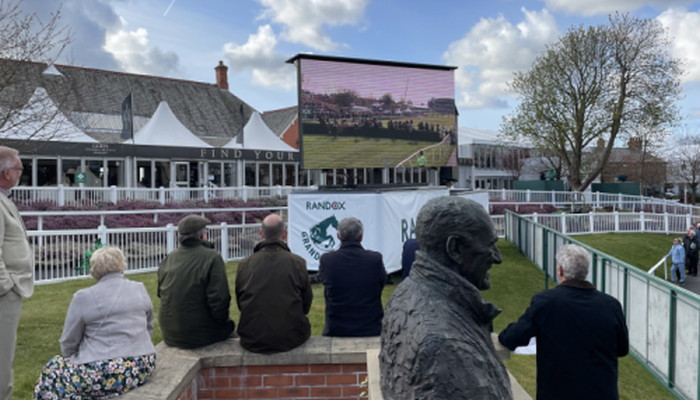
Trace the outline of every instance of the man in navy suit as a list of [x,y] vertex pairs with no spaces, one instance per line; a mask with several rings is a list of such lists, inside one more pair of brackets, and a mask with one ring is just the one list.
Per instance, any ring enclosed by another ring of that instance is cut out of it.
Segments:
[[326,307],[325,326],[323,332],[323,336],[359,337],[380,335],[383,312],[381,296],[386,278],[386,274],[381,253],[364,249],[361,244],[363,233],[362,222],[356,218],[344,218],[338,225],[337,235],[341,242],[340,249],[321,255],[319,270],[319,280],[323,283]]

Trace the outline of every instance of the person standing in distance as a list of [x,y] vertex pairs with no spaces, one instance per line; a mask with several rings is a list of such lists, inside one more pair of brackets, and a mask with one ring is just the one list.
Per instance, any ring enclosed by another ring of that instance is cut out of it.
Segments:
[[16,206],[9,198],[10,190],[17,185],[22,175],[23,167],[18,150],[0,145],[0,400],[10,400],[12,396],[13,383],[13,364],[16,345],[17,333],[23,300],[30,297],[33,293],[34,283],[34,262],[33,253],[29,243],[23,221]]
[[586,279],[590,263],[588,252],[582,247],[571,244],[562,246],[556,253],[556,274],[559,284],[556,288],[535,294],[530,306],[519,320],[507,326],[498,336],[502,345],[511,350],[529,343],[531,336],[537,339],[537,400],[557,399],[578,400],[618,400],[618,358],[627,355],[629,350],[629,336],[621,305],[615,298],[599,291]]

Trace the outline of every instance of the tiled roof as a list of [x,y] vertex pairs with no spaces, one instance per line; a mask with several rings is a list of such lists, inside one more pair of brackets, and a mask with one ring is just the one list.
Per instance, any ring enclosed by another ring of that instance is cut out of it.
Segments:
[[[24,105],[38,86],[45,87],[49,95],[66,116],[87,133],[104,140],[110,136],[110,128],[119,127],[111,134],[118,137],[121,126],[121,103],[132,92],[135,128],[146,119],[151,117],[161,101],[166,101],[182,124],[205,141],[217,142],[229,140],[241,131],[254,109],[227,90],[221,89],[213,83],[207,83],[70,66],[62,65],[53,66],[61,75],[42,73],[48,68],[47,64],[22,62],[0,59],[0,68],[14,73],[7,86],[0,88],[0,105],[15,107]],[[100,116],[104,123],[91,126],[86,115]],[[5,77],[0,77],[0,86],[9,80]],[[212,69],[212,79],[216,75]]]
[[298,108],[295,106],[291,107],[269,111],[263,113],[262,118],[266,125],[279,137],[291,126],[298,116]]

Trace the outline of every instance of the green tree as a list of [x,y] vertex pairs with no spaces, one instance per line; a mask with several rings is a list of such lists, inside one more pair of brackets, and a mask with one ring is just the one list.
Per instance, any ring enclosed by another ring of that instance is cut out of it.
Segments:
[[[669,55],[669,38],[660,23],[651,19],[640,19],[624,14],[616,14],[609,17],[609,24],[589,27],[573,27],[558,41],[549,45],[535,61],[529,71],[516,73],[510,87],[521,99],[513,114],[504,119],[501,127],[505,136],[513,140],[528,140],[544,153],[552,153],[561,160],[570,188],[574,190],[583,190],[600,174],[607,162],[616,140],[631,135],[641,127],[653,126],[661,131],[667,126],[672,126],[679,120],[676,102],[680,95],[680,62]],[[600,150],[596,157],[585,157],[597,145]]]

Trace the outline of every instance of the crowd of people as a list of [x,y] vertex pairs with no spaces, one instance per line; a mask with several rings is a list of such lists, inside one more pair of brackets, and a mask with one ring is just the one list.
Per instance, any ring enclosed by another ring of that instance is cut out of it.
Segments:
[[665,257],[671,259],[672,267],[670,281],[684,285],[686,282],[686,276],[697,276],[700,245],[700,222],[695,226],[691,225],[688,229],[684,237],[674,238],[672,246],[669,252]]
[[[90,273],[97,283],[75,293],[69,306],[60,340],[61,354],[50,359],[43,368],[34,391],[34,399],[108,398],[131,390],[147,382],[156,367],[156,353],[151,341],[156,317],[166,345],[190,350],[234,338],[248,351],[269,354],[292,350],[306,342],[311,332],[308,316],[313,296],[305,259],[292,253],[286,243],[287,227],[282,217],[272,213],[262,220],[259,242],[251,255],[239,262],[233,293],[241,315],[237,327],[230,317],[231,295],[224,260],[207,240],[208,219],[192,214],[177,223],[179,246],[160,263],[157,274],[157,295],[161,302],[157,317],[144,285],[125,278],[126,260],[120,248],[106,246],[95,251],[90,258]],[[444,196],[427,201],[416,217],[416,239],[407,241],[404,251],[404,277],[383,309],[381,296],[387,277],[381,253],[363,248],[363,223],[354,217],[343,218],[336,229],[341,248],[321,255],[317,280],[324,285],[325,313],[323,335],[338,337],[381,336],[381,386],[385,399],[440,398],[511,399],[510,379],[492,343],[492,321],[501,311],[483,299],[480,292],[491,287],[489,269],[502,261],[496,243],[498,239],[488,215],[480,204],[462,197]],[[617,399],[617,359],[628,353],[629,339],[621,304],[586,281],[590,261],[587,251],[577,245],[564,245],[556,254],[558,287],[535,295],[526,312],[497,336],[501,344],[511,350],[528,343],[533,336],[537,341],[537,399]],[[34,263],[21,217],[7,194],[16,185],[23,167],[16,150],[0,146],[0,395],[0,400],[10,400],[12,389],[12,364],[22,300],[32,295]],[[674,264],[685,262],[686,254],[680,239],[676,239],[671,253]],[[688,237],[697,264],[697,232],[689,230]]]

